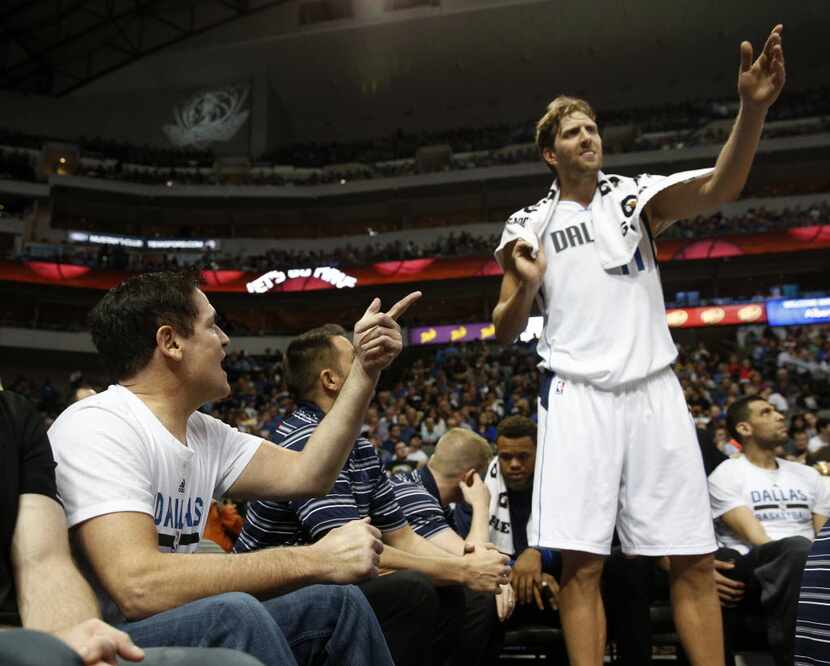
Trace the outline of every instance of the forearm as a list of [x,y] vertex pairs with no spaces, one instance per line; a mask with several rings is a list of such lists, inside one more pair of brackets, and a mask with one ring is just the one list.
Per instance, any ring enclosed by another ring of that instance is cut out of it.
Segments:
[[465,564],[463,558],[444,553],[439,557],[417,555],[386,545],[380,557],[380,565],[381,569],[418,571],[428,576],[435,585],[441,586],[465,583],[463,572]]
[[473,506],[471,524],[466,541],[475,544],[484,544],[490,542],[489,525],[489,506],[483,505],[481,506]]
[[360,432],[378,377],[368,375],[359,362],[354,361],[349,375],[331,409],[315,429],[302,454],[302,465],[298,473],[319,480],[326,488],[330,488],[345,464],[348,457]]
[[29,571],[24,571],[16,581],[17,601],[23,627],[52,633],[91,618],[100,618],[100,610],[95,595],[87,582],[78,571],[69,556],[52,558]]
[[737,199],[745,185],[755,156],[763,129],[766,112],[753,107],[745,107],[742,103],[729,137],[721,150],[712,175],[703,186],[704,193],[714,206]]
[[744,526],[735,531],[739,538],[745,543],[752,546],[762,545],[771,541],[762,524],[758,523]]
[[114,577],[109,592],[129,620],[140,619],[202,598],[230,592],[244,592],[263,599],[286,593],[309,584],[329,582],[335,564],[323,557],[314,546],[273,548],[245,554],[185,554],[155,553],[140,560],[128,574]]
[[510,284],[506,284],[502,291],[502,295],[493,312],[493,320],[495,327],[497,340],[503,344],[510,344],[519,336],[526,327],[539,285],[511,279]]

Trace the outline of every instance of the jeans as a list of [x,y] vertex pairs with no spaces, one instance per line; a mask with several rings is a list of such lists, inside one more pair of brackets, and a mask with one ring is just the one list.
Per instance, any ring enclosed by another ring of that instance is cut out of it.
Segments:
[[366,664],[393,665],[392,660],[379,624],[364,596],[354,586],[314,585],[262,602],[245,593],[229,593],[201,599],[138,621],[125,623],[119,627],[130,635],[135,643],[142,647],[173,646],[224,647],[243,651],[257,658],[267,666],[325,664],[329,665],[360,666]]
[[[0,632],[0,664],[10,666],[83,666],[81,657],[60,640],[48,634],[24,629]],[[145,659],[140,663],[144,666],[262,666],[260,662],[246,654],[225,649],[173,648],[157,648],[145,650]],[[119,664],[129,663],[119,659]]]

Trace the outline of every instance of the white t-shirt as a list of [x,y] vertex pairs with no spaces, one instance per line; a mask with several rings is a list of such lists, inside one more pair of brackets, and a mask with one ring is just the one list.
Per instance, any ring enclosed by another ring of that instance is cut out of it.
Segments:
[[[195,552],[203,533],[212,497],[222,497],[234,483],[260,446],[261,438],[237,431],[219,420],[199,412],[192,414],[187,423],[187,447],[177,440],[138,397],[122,386],[114,385],[103,392],[73,404],[60,415],[48,432],[57,465],[56,472],[58,491],[66,512],[69,527],[108,513],[135,512],[148,514],[156,525],[160,552]],[[105,620],[119,624],[124,618],[93,576],[91,581],[101,602]],[[88,565],[82,561],[82,567],[88,573]]]
[[722,515],[740,506],[747,506],[762,524],[768,536],[774,540],[795,536],[803,536],[812,541],[815,537],[811,514],[830,515],[830,488],[814,468],[777,458],[778,470],[767,470],[756,466],[741,455],[722,462],[709,477],[709,487],[710,499],[718,542],[721,547],[733,548],[743,554],[749,552],[749,546],[741,540],[719,520]]
[[602,389],[612,389],[629,382],[640,380],[669,366],[678,354],[668,328],[659,271],[649,234],[644,231],[634,258],[626,267],[608,270],[602,267],[595,243],[595,214],[603,214],[600,206],[585,208],[574,201],[560,201],[543,238],[547,267],[540,292],[544,323],[538,346],[542,366],[563,376],[584,380]]

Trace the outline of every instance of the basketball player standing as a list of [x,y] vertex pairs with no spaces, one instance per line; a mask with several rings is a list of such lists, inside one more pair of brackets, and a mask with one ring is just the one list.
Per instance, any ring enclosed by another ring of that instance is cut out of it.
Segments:
[[[537,144],[544,160],[557,175],[553,191],[540,202],[510,217],[496,255],[505,270],[499,300],[493,314],[498,340],[508,344],[525,328],[534,298],[538,300],[546,320],[538,347],[544,379],[540,390],[539,435],[532,518],[527,531],[530,544],[563,550],[563,570],[559,603],[571,665],[598,666],[604,660],[605,620],[599,586],[604,557],[609,553],[615,524],[626,555],[670,556],[674,618],[686,652],[695,666],[722,666],[724,662],[720,609],[713,576],[714,537],[705,476],[695,433],[680,385],[669,366],[677,355],[668,328],[653,239],[678,219],[693,217],[736,199],[744,186],[761,136],[767,110],[779,96],[785,80],[781,24],[773,29],[756,61],[750,43],[741,43],[738,82],[740,107],[733,129],[712,170],[669,181],[669,186],[641,187],[656,177],[627,178],[601,175],[602,144],[590,105],[579,99],[558,97],[537,124]],[[644,230],[629,264],[604,269],[597,237],[621,224],[603,198],[617,187],[634,187],[630,202],[631,228]],[[547,206],[552,206],[538,235],[528,240],[527,233]]]

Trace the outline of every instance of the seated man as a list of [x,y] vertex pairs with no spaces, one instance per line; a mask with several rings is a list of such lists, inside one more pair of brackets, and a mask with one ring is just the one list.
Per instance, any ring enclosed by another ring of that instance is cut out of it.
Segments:
[[[407,520],[417,534],[450,553],[462,555],[469,544],[484,547],[489,543],[489,529],[488,524],[490,495],[481,478],[492,455],[490,446],[485,439],[469,430],[461,428],[452,428],[441,437],[433,455],[422,469],[407,473],[394,474],[391,479],[396,498]],[[466,663],[484,663],[497,654],[500,644],[496,623],[508,619],[514,608],[514,595],[511,585],[501,586],[501,594],[496,595],[467,591],[465,624],[460,652]],[[453,510],[450,505],[463,501],[472,507],[471,526],[466,541],[454,530]]]
[[[498,423],[496,441],[497,457],[490,464],[485,475],[485,483],[490,493],[489,518],[489,540],[502,552],[514,559],[511,583],[516,596],[517,612],[533,607],[542,613],[546,606],[556,609],[556,598],[559,588],[556,577],[559,567],[558,553],[549,549],[528,548],[527,525],[530,517],[536,452],[537,427],[533,421],[523,416],[510,416]],[[456,506],[455,521],[460,534],[466,537],[470,529],[470,515],[475,515],[467,504],[460,503]]]
[[311,438],[304,452],[296,453],[234,429],[196,410],[202,404],[228,396],[230,389],[222,363],[229,340],[216,322],[216,313],[192,274],[158,273],[133,277],[108,292],[91,313],[92,340],[119,383],[66,409],[48,431],[57,462],[57,483],[79,553],[93,578],[108,621],[116,622],[140,646],[218,645],[244,649],[268,665],[304,663],[392,663],[376,618],[360,591],[351,586],[307,585],[313,582],[350,583],[376,574],[381,543],[376,529],[357,521],[336,530],[312,547],[266,551],[246,556],[196,553],[204,528],[211,498],[226,495],[241,498],[307,496],[327,492],[345,462],[380,373],[398,354],[402,346],[400,329],[395,320],[419,294],[412,294],[384,314],[376,298],[355,327],[355,361],[338,403]]
[[[357,519],[368,519],[381,533],[385,545],[379,566],[396,572],[360,584],[380,620],[396,664],[441,664],[457,647],[465,600],[458,584],[489,592],[495,591],[508,575],[507,558],[494,551],[480,548],[465,555],[450,555],[416,534],[407,523],[371,443],[362,437],[355,441],[349,457],[329,494],[302,500],[284,502],[258,501],[249,506],[244,527],[235,548],[238,553],[267,548],[271,546],[313,542],[328,538],[329,530]],[[288,450],[301,451],[310,446],[310,440],[340,406],[348,387],[344,382],[357,364],[356,351],[341,327],[329,324],[309,331],[290,342],[285,355],[285,374],[289,388],[300,402],[297,410],[279,425],[276,441]]]
[[[102,622],[94,593],[72,561],[63,510],[57,499],[53,457],[43,424],[33,405],[21,396],[0,390],[0,486],[4,509],[0,527],[0,663],[9,666],[62,666],[113,663],[117,656],[130,661],[143,661],[148,666],[164,663],[168,666],[253,666],[259,662],[243,653],[227,650],[194,649],[175,651],[168,649],[143,650],[135,646],[128,635]],[[10,626],[26,628],[7,631],[1,629]]]
[[[742,446],[743,455],[723,461],[709,477],[709,489],[719,548],[716,554],[717,565],[716,578],[722,605],[737,606],[737,613],[761,611],[765,619],[768,641],[777,665],[793,664],[793,642],[800,581],[811,543],[830,515],[830,493],[818,473],[812,468],[775,457],[775,449],[788,440],[784,417],[768,402],[756,396],[747,396],[736,401],[727,410],[727,424],[731,434]],[[735,611],[726,613],[726,641],[728,647]]]

